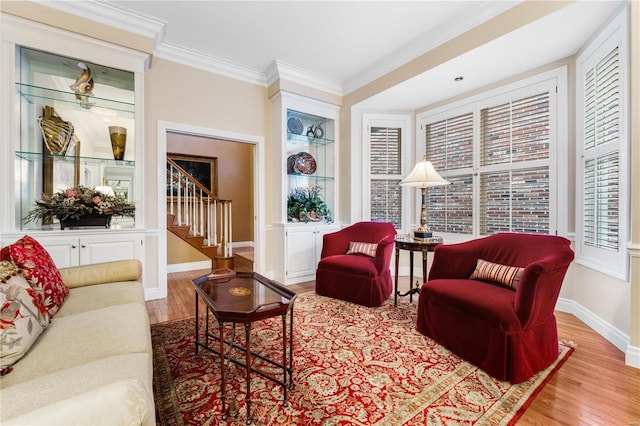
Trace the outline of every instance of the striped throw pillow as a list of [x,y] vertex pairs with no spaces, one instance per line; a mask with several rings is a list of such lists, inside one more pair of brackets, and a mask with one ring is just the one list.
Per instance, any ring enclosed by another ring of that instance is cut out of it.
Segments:
[[350,242],[348,250],[346,254],[363,254],[371,257],[375,257],[376,252],[377,248],[377,243],[354,242]]
[[524,270],[524,268],[498,264],[486,261],[482,259],[478,259],[476,267],[470,278],[470,279],[490,281],[507,287],[516,290]]

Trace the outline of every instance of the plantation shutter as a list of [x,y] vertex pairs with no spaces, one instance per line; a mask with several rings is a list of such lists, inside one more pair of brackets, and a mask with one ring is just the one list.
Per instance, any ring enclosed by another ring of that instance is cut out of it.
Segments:
[[370,198],[371,202],[370,209],[371,221],[392,222],[398,230],[402,228],[402,193],[400,185],[402,170],[401,166],[402,152],[402,129],[394,127],[371,127],[370,132]]
[[473,162],[473,113],[469,113],[427,124],[425,131],[425,145],[427,158],[441,175],[452,183],[446,186],[428,188],[428,225],[436,232],[445,232],[465,234],[472,234],[473,228],[473,178],[470,172]]
[[620,105],[619,48],[617,46],[584,74],[584,119],[583,161],[583,243],[588,246],[614,251],[618,251],[620,246],[619,211],[619,170]]
[[506,231],[537,233],[548,233],[550,212],[549,146],[550,136],[549,91],[482,109],[480,115],[480,235],[486,235]]

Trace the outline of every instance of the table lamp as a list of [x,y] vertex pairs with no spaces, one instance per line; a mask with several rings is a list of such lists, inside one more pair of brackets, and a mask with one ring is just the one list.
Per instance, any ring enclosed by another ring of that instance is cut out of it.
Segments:
[[409,175],[400,182],[400,185],[412,186],[421,188],[421,192],[422,200],[421,204],[420,227],[414,231],[414,237],[424,239],[433,237],[430,229],[427,225],[426,212],[426,188],[430,187],[441,186],[450,184],[450,182],[441,177],[436,171],[430,161],[424,156],[422,160],[416,164],[414,168]]

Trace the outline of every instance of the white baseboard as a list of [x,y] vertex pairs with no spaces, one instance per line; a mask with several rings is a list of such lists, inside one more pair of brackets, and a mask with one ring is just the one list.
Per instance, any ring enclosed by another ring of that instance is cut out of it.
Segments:
[[166,294],[162,295],[159,288],[153,288],[144,290],[145,300],[146,301],[161,299],[165,298],[168,296]]
[[626,365],[640,369],[640,347],[636,347],[629,345],[625,353],[625,363]]
[[254,242],[252,241],[242,241],[238,242],[232,242],[231,244],[232,248],[249,247],[254,247]]
[[[627,360],[635,356],[637,363],[640,358],[640,350],[636,351],[635,355],[631,354],[629,347],[630,337],[583,306],[572,300],[563,298],[559,298],[555,308],[560,311],[572,314],[582,321],[591,328],[606,339],[616,347],[627,354]],[[627,365],[633,365],[626,362]]]
[[191,262],[176,264],[167,264],[167,273],[184,272],[196,270],[207,269],[212,269],[211,261],[210,260],[206,261]]

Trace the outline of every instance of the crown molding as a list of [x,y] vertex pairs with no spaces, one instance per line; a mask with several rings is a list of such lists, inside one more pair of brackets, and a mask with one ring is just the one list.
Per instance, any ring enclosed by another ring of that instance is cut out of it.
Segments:
[[158,46],[155,51],[154,56],[182,64],[243,81],[262,86],[267,86],[266,78],[263,72],[233,62],[203,54],[199,52],[181,47],[170,43],[165,42]]
[[269,86],[278,80],[285,80],[299,84],[331,94],[339,96],[343,95],[342,85],[338,82],[321,75],[290,65],[281,61],[275,60],[265,71],[266,80]]
[[80,50],[87,50],[83,55],[85,60],[89,62],[100,63],[113,67],[120,68],[135,72],[143,72],[148,68],[150,55],[151,54],[93,38],[77,33],[20,17],[7,14],[0,12],[0,23],[3,33],[3,39],[14,43],[18,45],[35,49],[48,51],[57,54],[72,57]]
[[484,0],[468,11],[466,19],[458,19],[459,25],[453,26],[449,23],[426,33],[404,47],[374,63],[361,72],[349,78],[343,82],[339,82],[301,68],[296,67],[276,59],[266,70],[262,71],[165,42],[167,22],[136,12],[129,10],[122,6],[114,6],[107,1],[90,0],[75,1],[30,0],[35,3],[92,20],[98,20],[105,24],[154,39],[154,55],[161,58],[262,86],[268,86],[280,79],[299,84],[331,94],[339,96],[352,92],[387,74],[443,43],[455,37],[519,4],[522,0],[499,2]]
[[87,19],[95,21],[153,39],[155,47],[164,41],[167,23],[161,20],[128,10],[120,6],[116,7],[106,2],[91,0],[75,1],[29,0],[34,3]]

